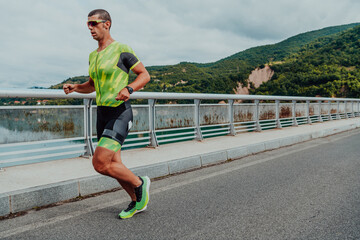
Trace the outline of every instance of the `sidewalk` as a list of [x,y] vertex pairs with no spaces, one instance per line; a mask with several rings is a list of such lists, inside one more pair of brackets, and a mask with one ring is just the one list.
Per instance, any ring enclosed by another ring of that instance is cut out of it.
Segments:
[[[200,142],[192,141],[163,145],[157,148],[144,148],[124,151],[122,155],[123,163],[138,175],[147,175],[151,178],[159,177],[229,160],[243,157],[252,154],[294,144],[312,139],[326,136],[360,127],[360,117],[343,120],[337,120],[309,125],[302,125],[298,127],[290,127],[259,132],[244,133],[233,136],[226,136],[207,139]],[[93,170],[90,158],[74,158],[6,168],[4,172],[0,172],[0,216],[27,210],[78,197],[113,189],[120,187],[115,180],[100,175]]]

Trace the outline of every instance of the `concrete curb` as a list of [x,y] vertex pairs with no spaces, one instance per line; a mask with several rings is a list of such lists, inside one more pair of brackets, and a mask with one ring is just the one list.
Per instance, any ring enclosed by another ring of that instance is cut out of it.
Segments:
[[39,207],[62,201],[71,199],[79,196],[78,185],[76,181],[68,181],[66,182],[58,183],[26,189],[27,190],[21,190],[9,193],[10,201],[10,212],[14,213],[30,209],[35,207]]
[[0,194],[0,216],[4,216],[10,214],[11,210],[10,203],[10,199],[9,195],[4,194]]
[[[317,131],[310,133],[280,138],[260,143],[220,151],[183,158],[161,163],[143,166],[130,169],[137,175],[146,175],[152,178],[163,177],[172,174],[199,168],[206,166],[240,158],[268,150],[271,150],[318,138],[324,137],[360,127],[360,121],[359,123],[322,130]],[[54,184],[50,184],[18,191],[10,192],[6,194],[0,194],[0,216],[5,216],[9,214],[28,210],[33,208],[40,207],[59,202],[72,199],[80,196],[84,196],[105,191],[114,189],[119,187],[117,181],[108,177],[99,175],[85,178],[71,180]]]

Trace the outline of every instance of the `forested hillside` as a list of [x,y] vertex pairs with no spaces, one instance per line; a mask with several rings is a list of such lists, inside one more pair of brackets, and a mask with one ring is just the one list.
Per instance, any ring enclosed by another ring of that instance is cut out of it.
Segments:
[[250,92],[253,94],[305,96],[342,97],[360,97],[360,91],[360,26],[357,26],[336,36],[331,36],[319,38],[304,47],[298,52],[279,64],[272,64],[271,68],[276,71],[271,80],[263,84],[258,88]]
[[359,23],[352,23],[354,24],[343,25],[339,26],[329,27],[322,29],[308,32],[296,35],[276,44],[257,47],[251,48],[242,52],[237,53],[225,59],[238,59],[245,60],[252,65],[258,65],[270,62],[281,61],[285,58],[294,53],[298,52],[302,47],[315,40],[321,37],[330,36],[334,36],[334,35],[359,25]]
[[213,63],[200,64],[196,63],[182,63],[171,66],[165,66],[149,67],[148,69],[152,77],[152,81],[145,87],[144,91],[188,92],[219,93],[233,93],[238,83],[240,83],[244,86],[248,85],[247,80],[250,73],[257,67],[262,67],[266,64],[281,61],[302,49],[306,45],[321,37],[327,37],[332,38],[343,32],[360,24],[358,22],[353,24],[330,27],[297,35],[276,44],[262,46],[249,49],[235,54],[226,58]]

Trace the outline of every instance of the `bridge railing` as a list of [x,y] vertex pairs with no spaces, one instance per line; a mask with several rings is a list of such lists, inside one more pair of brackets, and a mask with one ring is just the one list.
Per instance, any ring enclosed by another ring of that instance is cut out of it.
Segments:
[[[123,149],[128,149],[140,147],[156,147],[163,144],[189,140],[201,140],[205,138],[228,135],[234,135],[244,132],[265,130],[356,117],[360,117],[360,99],[295,97],[254,95],[210,94],[136,92],[131,95],[131,99],[146,99],[148,104],[138,105],[133,105],[134,120],[132,129],[124,144]],[[62,90],[28,89],[0,89],[0,98],[70,99],[71,98],[84,99],[84,105],[70,105],[0,106],[0,168],[10,166],[72,157],[92,155],[97,144],[95,128],[96,122],[96,107],[93,103],[96,94],[83,94],[73,93],[66,96]],[[176,104],[175,101],[186,100],[192,102],[189,104]],[[158,104],[160,100],[170,100],[173,104]]]

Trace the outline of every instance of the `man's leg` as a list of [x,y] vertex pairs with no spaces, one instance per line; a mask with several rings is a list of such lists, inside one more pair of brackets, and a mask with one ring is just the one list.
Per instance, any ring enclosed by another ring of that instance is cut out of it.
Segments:
[[143,211],[146,209],[149,199],[149,194],[150,180],[147,176],[143,177],[137,177],[122,163],[121,158],[120,152],[121,146],[118,141],[106,137],[102,137],[99,142],[94,154],[93,159],[93,165],[96,171],[100,173],[114,178],[120,183],[130,196],[133,201],[130,203],[128,208],[120,213],[119,216],[121,218],[127,218],[132,217],[135,213]]
[[[124,190],[128,193],[131,198],[132,201],[136,201],[136,197],[134,189],[130,184],[124,181],[117,179],[117,180]],[[122,163],[121,156],[121,149],[114,154],[114,155],[112,162],[118,162]]]
[[[131,199],[131,201],[127,208],[121,211],[118,216],[122,219],[130,218],[135,214],[143,211],[146,210],[146,207],[140,210],[139,211],[136,207],[137,203],[137,198],[135,193],[135,189],[128,183],[120,180],[118,180],[119,183],[126,192],[127,192]],[[121,152],[120,150],[116,152],[112,160],[114,162],[121,162]]]
[[[99,146],[98,146],[95,151],[93,158],[93,165],[95,170],[100,173],[114,178],[119,181],[127,183],[133,188],[140,186],[143,182],[136,176],[122,163],[121,158],[117,159],[115,152],[109,149]],[[113,161],[114,157],[118,161]]]

